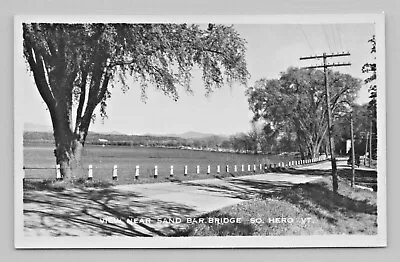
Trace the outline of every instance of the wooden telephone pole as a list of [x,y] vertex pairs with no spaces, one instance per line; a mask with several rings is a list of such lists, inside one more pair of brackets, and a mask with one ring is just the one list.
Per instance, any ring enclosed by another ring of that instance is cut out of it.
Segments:
[[370,133],[369,146],[369,167],[371,167],[372,159],[372,141],[373,135],[372,124],[372,120],[371,118],[370,125],[370,130],[369,135]]
[[337,193],[338,188],[337,169],[337,165],[335,155],[335,146],[333,136],[332,113],[330,102],[330,97],[328,77],[328,68],[331,67],[346,66],[350,66],[350,63],[337,63],[327,64],[326,62],[327,58],[337,57],[344,56],[350,56],[350,53],[344,53],[329,54],[324,53],[321,55],[311,56],[305,57],[301,57],[300,60],[318,59],[323,58],[323,65],[319,65],[304,67],[306,69],[311,69],[324,68],[324,81],[325,85],[326,101],[328,120],[328,127],[329,143],[331,155],[332,175],[333,185],[333,189],[334,193]]
[[351,118],[350,122],[351,128],[351,141],[352,153],[351,151],[352,157],[352,174],[351,187],[354,187],[355,185],[355,150],[354,145],[355,147],[354,140],[354,135],[353,118],[353,112],[351,112]]
[[365,149],[364,160],[364,166],[366,166],[366,161],[368,150],[369,133],[370,132],[367,132],[366,139]]

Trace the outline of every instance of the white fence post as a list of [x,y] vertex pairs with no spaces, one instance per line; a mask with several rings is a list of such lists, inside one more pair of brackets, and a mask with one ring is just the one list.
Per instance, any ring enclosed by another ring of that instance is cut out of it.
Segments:
[[57,180],[61,180],[62,179],[61,174],[60,168],[60,164],[57,164],[56,167],[56,178]]
[[226,172],[229,173],[229,165],[226,165]]
[[118,172],[117,165],[114,165],[113,169],[112,178],[114,180],[118,180]]
[[256,172],[256,164],[253,164],[253,172]]
[[261,172],[262,169],[262,164],[259,164],[259,168]]
[[154,178],[157,178],[158,176],[158,166],[156,165],[154,169]]
[[196,167],[196,174],[199,174],[200,172],[200,167],[198,164]]
[[140,169],[139,165],[136,165],[135,170],[135,179],[137,180],[139,178],[139,174],[140,170],[139,167]]
[[184,167],[184,176],[187,176],[188,172],[188,168],[186,164]]
[[241,167],[241,171],[244,172],[245,170],[244,169],[244,165],[242,163]]
[[170,167],[170,177],[173,177],[174,173],[174,167],[172,164]]
[[237,165],[235,163],[234,168],[234,172],[237,172]]
[[251,170],[251,166],[252,165],[248,164],[248,168],[247,171],[250,172]]
[[88,180],[92,180],[93,178],[93,172],[92,165],[89,165],[88,168]]
[[207,167],[207,174],[210,174],[211,172],[211,168],[209,164]]
[[220,165],[217,165],[217,174],[220,174]]

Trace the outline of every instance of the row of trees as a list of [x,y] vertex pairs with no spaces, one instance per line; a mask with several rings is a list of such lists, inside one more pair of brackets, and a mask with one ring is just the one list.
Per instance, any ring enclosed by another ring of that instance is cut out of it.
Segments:
[[[290,149],[296,148],[303,158],[306,155],[314,157],[318,156],[325,142],[328,128],[327,123],[326,104],[324,88],[324,73],[319,70],[315,70],[301,69],[292,67],[281,73],[280,79],[268,79],[264,78],[257,81],[253,87],[248,88],[246,92],[250,108],[254,114],[253,121],[259,121],[264,123],[264,127],[265,135],[273,140],[278,141]],[[361,86],[361,80],[355,78],[350,75],[337,72],[329,71],[328,76],[331,95],[332,99],[331,103],[333,115],[334,123],[337,127],[342,116],[351,110],[348,105],[353,104],[357,94]]]

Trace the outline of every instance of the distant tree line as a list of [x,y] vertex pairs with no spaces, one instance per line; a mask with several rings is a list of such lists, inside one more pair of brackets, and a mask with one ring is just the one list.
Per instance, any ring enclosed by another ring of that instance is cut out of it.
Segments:
[[[200,149],[216,149],[222,148],[227,150],[232,148],[228,138],[219,136],[211,136],[199,139],[188,139],[177,137],[151,136],[129,135],[103,134],[93,132],[89,132],[86,140],[86,144],[93,145],[103,145],[126,146],[136,146],[169,147],[179,148],[184,147]],[[27,144],[50,144],[54,143],[54,137],[52,133],[48,132],[24,132],[24,143]]]
[[[265,128],[256,127],[254,126],[249,132],[236,134],[229,137],[216,136],[211,136],[203,138],[189,139],[175,137],[153,136],[127,135],[105,134],[101,134],[93,132],[88,133],[86,145],[128,146],[165,147],[206,150],[216,150],[240,153],[255,154],[274,154],[284,152],[290,152],[295,149],[290,146],[290,142],[284,138],[277,142],[273,139],[268,137],[265,132]],[[24,144],[54,144],[54,135],[49,132],[24,132]]]

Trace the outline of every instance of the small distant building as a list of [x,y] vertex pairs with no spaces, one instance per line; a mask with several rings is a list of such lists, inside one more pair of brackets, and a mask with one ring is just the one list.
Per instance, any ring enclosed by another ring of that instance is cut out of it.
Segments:
[[98,140],[103,147],[108,144],[109,140],[105,139],[103,139],[99,138]]

